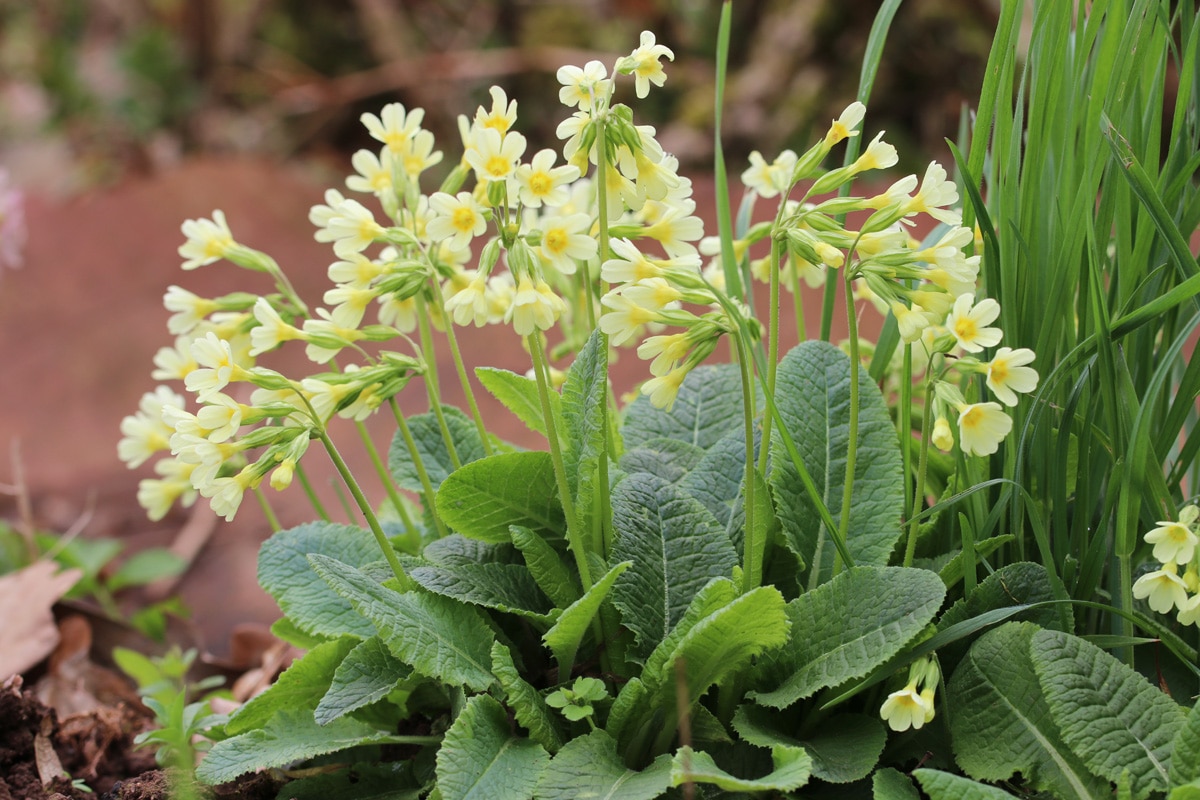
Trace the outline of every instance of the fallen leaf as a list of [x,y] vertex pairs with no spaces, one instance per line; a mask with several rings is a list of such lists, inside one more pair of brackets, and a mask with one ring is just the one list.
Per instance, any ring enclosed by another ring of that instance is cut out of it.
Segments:
[[81,570],[70,569],[57,572],[59,566],[51,561],[38,561],[26,568],[0,577],[0,618],[6,621],[0,628],[0,678],[22,673],[36,665],[52,651],[59,641],[59,632],[52,613],[52,607],[82,576]]

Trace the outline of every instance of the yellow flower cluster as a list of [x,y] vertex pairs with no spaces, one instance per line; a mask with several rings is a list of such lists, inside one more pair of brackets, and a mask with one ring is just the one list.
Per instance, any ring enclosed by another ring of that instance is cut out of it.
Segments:
[[[1184,507],[1180,512],[1178,520],[1159,521],[1157,527],[1144,535],[1144,541],[1153,545],[1153,557],[1162,564],[1160,568],[1146,573],[1133,583],[1132,591],[1134,598],[1146,600],[1152,609],[1162,615],[1177,611],[1177,621],[1183,625],[1200,625],[1200,541],[1196,532],[1200,509],[1195,504]],[[1180,577],[1179,570],[1182,565],[1185,573]]]

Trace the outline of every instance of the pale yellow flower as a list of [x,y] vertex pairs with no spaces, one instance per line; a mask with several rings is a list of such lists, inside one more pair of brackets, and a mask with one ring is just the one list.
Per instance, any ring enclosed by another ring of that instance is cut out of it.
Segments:
[[663,375],[652,378],[644,383],[641,388],[641,393],[649,397],[651,404],[656,407],[667,410],[671,409],[677,397],[681,385],[690,369],[686,365],[677,367]]
[[742,173],[741,178],[745,187],[752,190],[765,199],[773,198],[790,189],[794,170],[798,161],[798,155],[793,151],[787,148],[769,165],[758,150],[752,151],[749,156],[750,166]]
[[911,729],[920,729],[933,715],[932,700],[916,690],[915,680],[903,688],[888,695],[881,708],[880,715],[893,731],[900,732]]
[[211,220],[207,219],[185,220],[181,229],[187,240],[178,249],[179,254],[185,258],[182,268],[188,270],[213,263],[225,257],[236,245],[223,213],[219,210],[214,210]]
[[471,193],[463,191],[454,196],[439,191],[430,197],[430,208],[435,213],[426,226],[427,233],[432,240],[438,242],[446,240],[452,249],[460,249],[468,246],[472,238],[482,235],[487,230],[487,223],[482,209]]
[[1177,563],[1168,560],[1161,569],[1144,574],[1133,583],[1132,594],[1135,599],[1145,599],[1153,610],[1162,614],[1168,613],[1174,608],[1183,608],[1187,604],[1188,596],[1185,584],[1177,575]]
[[930,441],[940,450],[944,452],[948,452],[952,450],[954,445],[954,441],[951,427],[948,420],[943,416],[939,415],[935,420],[934,427]]
[[588,214],[573,214],[571,215],[548,215],[542,219],[542,238],[538,251],[543,260],[565,275],[575,274],[577,262],[590,260],[597,254],[598,242],[589,233],[593,219]]
[[992,347],[999,343],[1002,337],[1002,331],[998,328],[987,327],[1000,314],[1000,306],[994,299],[986,298],[975,304],[973,295],[959,295],[945,325],[963,350],[973,353],[981,352],[985,347]]
[[474,122],[477,127],[494,129],[502,136],[506,134],[516,122],[517,114],[517,100],[509,101],[503,89],[498,86],[492,86],[489,90],[492,100],[491,109],[485,109],[481,106],[477,109]]
[[554,166],[556,155],[552,149],[543,149],[534,156],[530,163],[518,166],[516,172],[520,201],[528,208],[539,208],[544,205],[554,207],[562,206],[570,199],[569,184],[580,176],[580,169],[573,165]]
[[617,62],[616,70],[624,74],[632,74],[635,78],[635,93],[640,100],[648,95],[650,84],[661,87],[666,79],[665,72],[659,60],[664,57],[674,61],[674,53],[664,45],[657,44],[653,32],[643,31],[640,36],[640,44],[631,54]]
[[359,118],[372,137],[383,143],[393,152],[398,152],[417,133],[425,111],[419,107],[407,112],[401,103],[391,103],[384,106],[379,117],[366,112]]
[[989,388],[997,398],[1007,406],[1014,406],[1018,403],[1017,393],[1031,393],[1037,388],[1039,377],[1037,371],[1028,366],[1035,358],[1034,352],[1026,348],[1014,349],[1003,347],[998,349],[987,367],[986,381]]
[[854,101],[844,109],[840,116],[832,122],[824,140],[826,146],[831,146],[847,138],[859,135],[855,129],[862,121],[866,112],[866,107],[860,102]]
[[1191,561],[1200,540],[1186,523],[1167,520],[1158,522],[1156,528],[1144,535],[1144,541],[1155,546],[1153,552],[1154,558],[1161,562],[1187,563]]
[[612,94],[612,82],[607,77],[607,70],[603,63],[593,59],[582,68],[568,65],[558,69],[556,76],[562,87],[559,94],[560,102],[564,105],[577,108],[583,111],[591,111],[595,105],[605,103]]
[[172,284],[168,289],[163,299],[164,309],[173,312],[167,323],[168,331],[175,336],[189,333],[204,319],[219,308],[219,304],[213,300],[199,296],[192,292]]
[[1004,412],[999,404],[992,402],[959,405],[958,423],[960,435],[959,440],[963,450],[968,455],[990,455],[996,452],[1000,443],[1012,429],[1012,419]]

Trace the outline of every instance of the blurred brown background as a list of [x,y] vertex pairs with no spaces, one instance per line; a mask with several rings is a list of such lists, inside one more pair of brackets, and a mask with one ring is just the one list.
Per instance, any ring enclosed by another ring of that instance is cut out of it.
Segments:
[[[471,114],[494,82],[519,101],[519,126],[534,148],[557,145],[553,130],[566,113],[557,100],[556,68],[597,57],[608,65],[635,46],[645,28],[676,53],[665,88],[634,108],[639,122],[655,124],[663,143],[696,179],[700,212],[711,222],[713,54],[720,4],[709,0],[136,0],[0,0],[0,164],[23,193],[27,231],[23,268],[0,274],[0,485],[0,520],[123,538],[134,548],[174,542],[188,511],[151,525],[134,502],[137,479],[151,475],[149,467],[130,473],[116,459],[119,422],[151,387],[151,356],[169,340],[160,298],[172,282],[206,295],[259,287],[226,264],[179,272],[180,222],[223,208],[238,239],[276,256],[307,299],[319,301],[331,253],[313,241],[306,211],[329,186],[340,186],[354,149],[373,146],[357,118],[394,100],[426,109],[425,123],[452,161],[458,151],[457,114]],[[803,148],[856,94],[866,38],[879,3],[838,0],[736,0],[724,137],[731,174],[739,174],[752,148],[771,158],[783,147]],[[886,130],[905,158],[896,171],[917,171],[930,158],[946,159],[944,137],[956,138],[963,107],[977,95],[996,17],[996,0],[909,0],[902,4],[889,37],[866,123],[867,131]],[[212,525],[178,591],[193,610],[198,644],[221,653],[235,622],[272,619],[276,609],[254,583],[255,554],[268,526],[249,496],[233,525]],[[510,339],[470,329],[461,335],[469,360],[525,371],[527,358]],[[279,509],[286,525],[306,519],[298,497],[286,494]],[[528,434],[494,405],[487,413],[511,438]],[[631,383],[645,372],[631,353],[619,367]],[[411,388],[405,403],[419,410],[425,398]]]

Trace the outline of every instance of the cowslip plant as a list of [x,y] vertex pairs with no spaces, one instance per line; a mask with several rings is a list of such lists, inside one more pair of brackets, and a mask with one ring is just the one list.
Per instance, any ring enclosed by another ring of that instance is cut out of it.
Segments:
[[[1041,351],[1009,326],[972,223],[963,224],[959,186],[937,162],[878,193],[855,193],[864,174],[896,165],[899,154],[879,133],[864,144],[865,99],[895,2],[885,3],[873,31],[861,94],[803,154],[752,155],[738,224],[718,191],[718,236],[706,239],[687,177],[619,93],[627,75],[639,100],[663,82],[672,52],[647,31],[630,56],[559,69],[562,149],[531,153],[503,88],[460,125],[462,153],[434,189],[429,175],[445,159],[419,110],[392,104],[362,120],[380,148],[355,154],[345,188],[363,201],[331,188],[309,217],[335,254],[323,307],[309,307],[273,258],[238,241],[223,214],[185,223],[184,269],[225,261],[272,278],[275,292],[202,298],[175,286],[164,297],[176,343],[157,354],[155,376],[185,388],[158,387],[123,428],[122,454],[132,466],[160,456],[138,496],[153,517],[203,496],[228,519],[252,491],[274,521],[267,493],[300,482],[321,519],[274,534],[260,550],[258,580],[284,611],[275,633],[307,651],[272,687],[234,712],[197,774],[213,784],[259,769],[297,769],[288,791],[358,797],[375,790],[441,797],[722,796],[859,784],[881,797],[917,796],[905,767],[930,797],[1005,796],[990,780],[1065,796],[1146,795],[1194,782],[1199,719],[1118,659],[1081,638],[1057,563],[1025,560],[1023,530],[988,535],[1022,488],[1011,465],[1027,442],[1028,395],[1045,392]],[[470,378],[454,332],[465,324],[511,331],[531,356],[528,375],[483,366]],[[370,503],[328,431],[334,415],[354,419],[389,491],[380,505]],[[302,462],[324,449],[345,482],[365,526],[334,522],[311,490]],[[807,337],[802,292],[821,286],[848,299],[845,349]],[[544,450],[523,450],[490,434],[475,402],[476,381],[547,442]],[[607,370],[613,349],[634,347],[648,374],[637,398],[619,409]],[[434,347],[448,347],[467,409],[443,405]],[[277,347],[303,347],[318,372],[292,377],[265,366]],[[361,423],[381,410],[397,423],[384,460]],[[863,345],[857,314],[873,304],[888,316],[879,342]],[[782,286],[791,290],[798,346],[781,354]],[[423,386],[430,410],[406,417],[395,398],[414,382]],[[996,486],[1006,487],[992,519],[979,510]],[[726,3],[719,50],[718,95],[730,18]],[[750,287],[756,277],[769,283],[763,314]],[[1040,545],[1045,525],[1033,500],[1027,513]],[[759,200],[778,201],[770,220],[753,221]],[[1096,747],[1097,724],[1121,747]],[[825,166],[835,148],[845,148],[842,166]],[[934,227],[920,242],[913,223]]]

